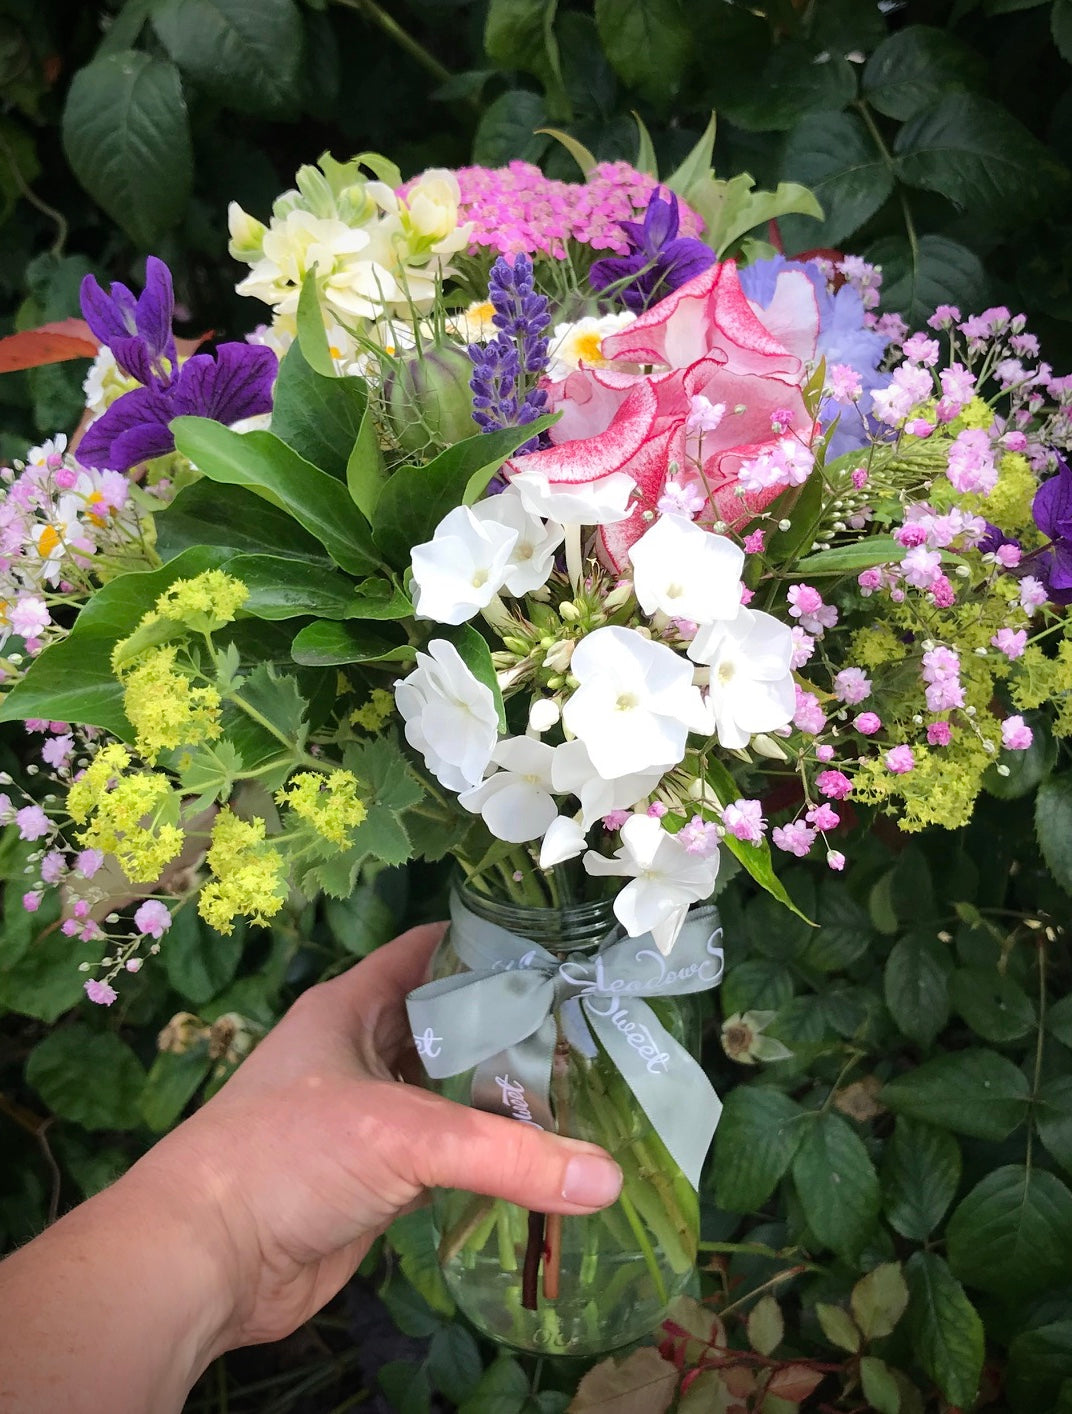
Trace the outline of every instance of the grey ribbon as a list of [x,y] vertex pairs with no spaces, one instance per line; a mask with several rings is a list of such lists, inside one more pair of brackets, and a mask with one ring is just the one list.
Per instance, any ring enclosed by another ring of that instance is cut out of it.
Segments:
[[595,1036],[621,1073],[673,1159],[695,1187],[723,1106],[701,1067],[666,1030],[642,998],[701,992],[721,982],[724,960],[717,909],[709,906],[690,912],[669,958],[662,956],[650,935],[620,939],[614,931],[593,954],[576,953],[563,962],[540,946],[474,914],[455,896],[452,900],[452,943],[470,971],[426,984],[408,995],[407,1006],[417,1048],[428,1074],[437,1080],[473,1069],[472,1105],[544,1129],[554,1129],[550,1100],[551,1071],[557,1037],[556,1011],[568,1042],[588,1057],[596,1056]]

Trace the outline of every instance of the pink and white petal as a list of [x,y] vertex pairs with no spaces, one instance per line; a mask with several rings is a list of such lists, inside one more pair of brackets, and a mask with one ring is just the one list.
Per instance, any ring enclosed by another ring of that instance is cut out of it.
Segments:
[[774,295],[769,305],[764,310],[753,305],[754,312],[769,332],[783,344],[786,349],[805,362],[811,360],[815,354],[819,322],[819,313],[814,287],[808,277],[800,270],[782,272],[777,278]]

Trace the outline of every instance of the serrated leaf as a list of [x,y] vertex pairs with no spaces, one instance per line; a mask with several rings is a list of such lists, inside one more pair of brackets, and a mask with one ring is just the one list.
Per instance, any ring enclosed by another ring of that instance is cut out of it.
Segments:
[[458,1414],[520,1414],[527,1399],[530,1387],[528,1378],[516,1358],[500,1353],[492,1365],[487,1368],[470,1397],[459,1407]]
[[1029,1089],[1026,1077],[1011,1061],[991,1050],[970,1048],[961,1051],[942,1054],[888,1083],[881,1092],[881,1101],[898,1113],[971,1136],[996,1142],[1004,1139],[1025,1120],[1028,1111]]
[[784,1321],[780,1307],[776,1299],[767,1292],[755,1305],[749,1313],[747,1321],[747,1333],[749,1342],[753,1349],[763,1356],[770,1356],[783,1340],[785,1331]]
[[1046,863],[1058,884],[1067,893],[1072,893],[1072,772],[1051,776],[1039,786],[1035,807],[1035,826],[1038,843]]
[[982,88],[986,77],[986,63],[981,56],[946,30],[924,25],[909,25],[884,40],[869,57],[863,73],[862,86],[865,99],[880,113],[902,121],[954,90]]
[[538,162],[548,147],[550,140],[539,131],[546,127],[549,116],[542,97],[526,89],[512,89],[501,94],[483,110],[473,138],[472,161],[493,168],[514,160]]
[[172,768],[176,770],[183,796],[195,798],[184,800],[184,807],[190,815],[196,814],[216,801],[224,803],[229,799],[237,776],[243,769],[243,761],[233,743],[225,739],[214,742],[203,742],[192,748],[182,750]]
[[1034,1119],[1040,1138],[1053,1158],[1068,1172],[1072,1172],[1072,1076],[1063,1075],[1050,1078],[1041,1085],[1035,1099]]
[[804,117],[789,133],[783,154],[781,176],[801,183],[812,191],[825,213],[822,221],[789,217],[780,225],[790,250],[837,244],[853,233],[878,210],[894,190],[894,176],[859,118],[850,113],[822,112]]
[[53,1031],[32,1050],[26,1063],[25,1078],[53,1113],[91,1130],[134,1129],[141,1123],[139,1101],[147,1075],[133,1051],[113,1032],[95,1032],[84,1023],[78,1022]]
[[982,1321],[943,1258],[932,1252],[916,1251],[905,1264],[905,1277],[909,1290],[908,1326],[917,1359],[951,1404],[967,1409],[974,1404],[981,1374],[984,1351],[984,1331]]
[[280,115],[291,109],[296,99],[303,44],[302,20],[293,0],[154,0],[152,18],[154,30],[176,64],[200,86],[230,109],[262,116]]
[[790,1165],[804,1134],[805,1120],[800,1105],[779,1091],[754,1084],[738,1086],[727,1093],[715,1138],[711,1177],[713,1195],[719,1207],[732,1212],[757,1211],[765,1204]]
[[302,747],[308,734],[306,719],[309,705],[302,694],[294,677],[288,674],[280,674],[270,664],[261,663],[241,682],[238,693],[239,697],[288,740]]
[[102,57],[76,73],[69,89],[63,115],[63,144],[73,172],[93,198],[142,250],[153,247],[184,215],[192,187],[193,161],[189,126],[179,73],[172,62],[130,49]]
[[221,992],[235,977],[247,937],[247,929],[244,921],[240,919],[230,934],[220,934],[200,918],[194,906],[188,905],[177,910],[162,946],[160,958],[170,983],[183,999],[195,1006],[204,1004]]
[[[856,79],[853,67],[843,56],[828,51],[817,53],[811,46],[789,39],[771,48],[758,81],[743,92],[725,95],[719,106],[719,113],[750,132],[789,131],[791,143],[801,128],[812,116],[834,116],[856,98]],[[814,188],[814,182],[804,172],[785,167],[785,173]]]
[[1020,983],[995,968],[976,967],[956,968],[950,980],[950,993],[953,1006],[976,1034],[989,1041],[1001,1044],[1020,1039],[1036,1028],[1035,1008]]
[[1051,1411],[1055,1414],[1067,1414],[1069,1406],[1069,1383],[1072,1378],[1072,1319],[1057,1320],[1019,1333],[1010,1341],[1007,1377],[1007,1391],[1012,1409],[1019,1411]]
[[904,237],[896,236],[884,238],[871,245],[866,252],[867,259],[883,269],[882,308],[902,314],[911,327],[921,327],[939,303],[955,303],[965,308],[977,308],[986,291],[986,273],[978,257],[966,247],[944,236],[925,234],[913,245]]
[[961,1158],[958,1142],[947,1131],[900,1114],[896,1121],[894,1132],[884,1149],[880,1174],[884,1213],[891,1226],[904,1237],[917,1242],[925,1242],[940,1223],[955,1195],[960,1182]]
[[399,1256],[403,1273],[432,1309],[449,1319],[455,1315],[455,1303],[448,1290],[437,1257],[437,1241],[430,1209],[422,1208],[395,1219],[388,1232],[388,1240]]
[[557,0],[491,0],[485,21],[484,44],[487,55],[499,69],[524,71],[535,75],[543,85],[549,109],[557,118],[568,120],[572,115],[564,84],[558,45],[554,27]]
[[824,1334],[831,1343],[839,1348],[854,1354],[859,1350],[861,1342],[861,1334],[851,1316],[843,1307],[825,1303],[816,1303],[815,1312]]
[[901,128],[894,145],[899,179],[909,185],[940,193],[958,207],[993,220],[1015,223],[1051,200],[1054,187],[1066,184],[1068,172],[1050,150],[998,103],[966,92],[954,92],[918,114]]
[[569,1406],[569,1414],[665,1414],[673,1401],[678,1382],[678,1369],[651,1347],[641,1347],[622,1359],[609,1358],[596,1365],[583,1377]]
[[810,930],[799,953],[799,960],[806,966],[825,972],[844,970],[869,947],[870,939],[869,916],[845,889],[825,887],[821,892],[816,929]]
[[946,1232],[949,1266],[964,1283],[1017,1300],[1045,1289],[1065,1278],[1072,1263],[1072,1192],[1053,1174],[1035,1167],[1008,1164],[988,1174],[964,1198],[951,1216]]
[[949,976],[951,961],[947,949],[930,933],[921,931],[907,934],[894,945],[887,960],[884,972],[884,994],[887,1007],[902,1033],[926,1050],[947,1022],[949,1015]]
[[793,1179],[809,1229],[823,1245],[850,1262],[856,1258],[873,1230],[880,1209],[879,1184],[872,1162],[862,1142],[846,1120],[830,1111],[804,1123],[805,1133],[792,1163]]
[[880,1414],[899,1414],[901,1407],[901,1395],[896,1379],[883,1361],[873,1356],[864,1356],[860,1363],[860,1374],[862,1389],[868,1403],[868,1408]]
[[594,13],[602,49],[612,67],[624,83],[658,106],[669,107],[680,92],[685,73],[692,57],[694,40],[690,30],[688,12],[680,0],[596,0]]
[[308,363],[299,341],[294,341],[280,364],[273,397],[271,432],[311,464],[341,480],[346,479],[349,460],[362,431],[368,408],[367,386],[362,378],[350,376],[323,376]]
[[895,1262],[887,1262],[875,1267],[856,1282],[851,1293],[850,1302],[854,1317],[864,1337],[869,1341],[882,1338],[892,1333],[905,1311],[908,1301],[908,1292],[900,1265]]
[[155,1058],[149,1070],[139,1104],[142,1120],[156,1133],[163,1133],[175,1124],[187,1104],[207,1076],[213,1063],[208,1054],[207,1044],[179,1053],[161,1052]]

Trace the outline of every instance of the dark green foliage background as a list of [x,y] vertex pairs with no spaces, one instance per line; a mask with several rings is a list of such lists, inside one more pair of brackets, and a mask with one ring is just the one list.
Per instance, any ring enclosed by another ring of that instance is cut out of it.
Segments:
[[[232,292],[239,271],[226,257],[228,200],[263,217],[302,161],[383,150],[408,174],[427,166],[530,159],[572,180],[573,160],[537,127],[558,126],[606,159],[636,156],[635,110],[650,130],[662,171],[684,156],[717,109],[716,172],[814,185],[827,218],[786,218],[780,232],[787,252],[834,246],[884,263],[887,305],[915,317],[942,301],[1023,309],[1058,372],[1072,368],[1072,0],[921,0],[883,6],[854,0],[406,0],[129,0],[120,7],[73,0],[0,0],[0,334],[77,314],[77,286],[85,271],[138,283],[149,249],[173,266],[185,333],[244,334],[264,313]],[[1066,927],[1072,892],[1072,770],[1067,747],[1045,748],[993,783],[970,830],[907,840],[890,827],[858,831],[844,880],[798,866],[788,881],[813,930],[733,878],[722,896],[732,963],[710,1016],[708,1064],[727,1105],[705,1194],[705,1240],[726,1255],[735,1301],[808,1253],[816,1267],[777,1287],[787,1320],[785,1352],[853,1367],[819,1327],[816,1304],[844,1304],[858,1276],[883,1261],[902,1261],[911,1299],[903,1322],[869,1347],[920,1391],[902,1409],[972,1406],[984,1347],[1001,1391],[995,1409],[1072,1409],[1072,1019]],[[26,849],[8,835],[0,846],[7,886],[0,949],[0,1247],[26,1239],[56,1210],[105,1184],[221,1077],[203,1045],[183,1057],[156,1054],[156,1032],[179,1010],[211,1020],[231,1011],[267,1026],[305,985],[348,964],[409,922],[441,912],[441,871],[389,871],[346,903],[306,905],[274,929],[222,938],[185,917],[111,1013],[80,1006],[79,956],[44,911],[32,919],[19,906]],[[459,1405],[468,1414],[563,1409],[581,1371],[546,1376],[535,1396],[532,1371],[480,1349],[456,1319],[430,1265],[420,1219],[399,1230],[383,1294],[396,1326],[419,1344],[417,1364],[388,1363],[379,1383],[404,1414]],[[353,1343],[340,1322],[320,1328],[337,1360],[309,1347],[268,1392],[251,1392],[264,1371],[238,1365],[195,1396],[191,1409],[234,1409],[313,1409],[319,1388],[352,1393]],[[83,363],[0,377],[0,456],[77,423]],[[794,1056],[753,1073],[726,1061],[717,1042],[720,1017],[749,1009],[776,1011],[771,1028]],[[26,739],[8,728],[4,765],[16,771]],[[833,1376],[820,1391],[830,1407],[854,1408],[841,1400]]]

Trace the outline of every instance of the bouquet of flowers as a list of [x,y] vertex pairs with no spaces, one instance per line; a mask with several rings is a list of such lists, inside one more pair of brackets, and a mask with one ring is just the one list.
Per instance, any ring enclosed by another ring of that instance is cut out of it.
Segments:
[[[174,909],[190,900],[215,930],[271,919],[292,894],[347,896],[369,869],[450,855],[460,871],[450,941],[410,1008],[419,1051],[447,1094],[607,1144],[626,1171],[622,1199],[603,1217],[567,1225],[454,1194],[440,1210],[441,1258],[478,1324],[530,1349],[596,1349],[646,1331],[691,1270],[696,1234],[695,1184],[720,1105],[690,1053],[689,997],[719,980],[722,940],[710,899],[737,868],[790,908],[779,861],[819,852],[840,872],[869,808],[892,812],[903,830],[965,823],[984,781],[1020,772],[1050,734],[1072,734],[1072,472],[1066,464],[1072,380],[1053,377],[1019,315],[937,308],[922,332],[879,310],[881,272],[850,256],[787,260],[750,231],[812,200],[797,187],[754,193],[750,179],[714,180],[708,137],[669,180],[577,150],[586,181],[552,182],[530,165],[426,172],[411,182],[376,155],[304,168],[264,225],[232,207],[232,253],[251,267],[238,290],[269,305],[272,320],[248,341],[180,360],[172,338],[170,276],[151,259],[144,294],[85,281],[85,318],[103,346],[87,384],[94,419],[72,452],[59,437],[4,474],[4,716],[43,734],[44,797],[0,798],[0,818],[40,844],[25,906],[65,889],[64,932],[104,951],[85,967],[87,996],[104,1005],[165,941]],[[753,1059],[785,1053],[759,1036]]]

